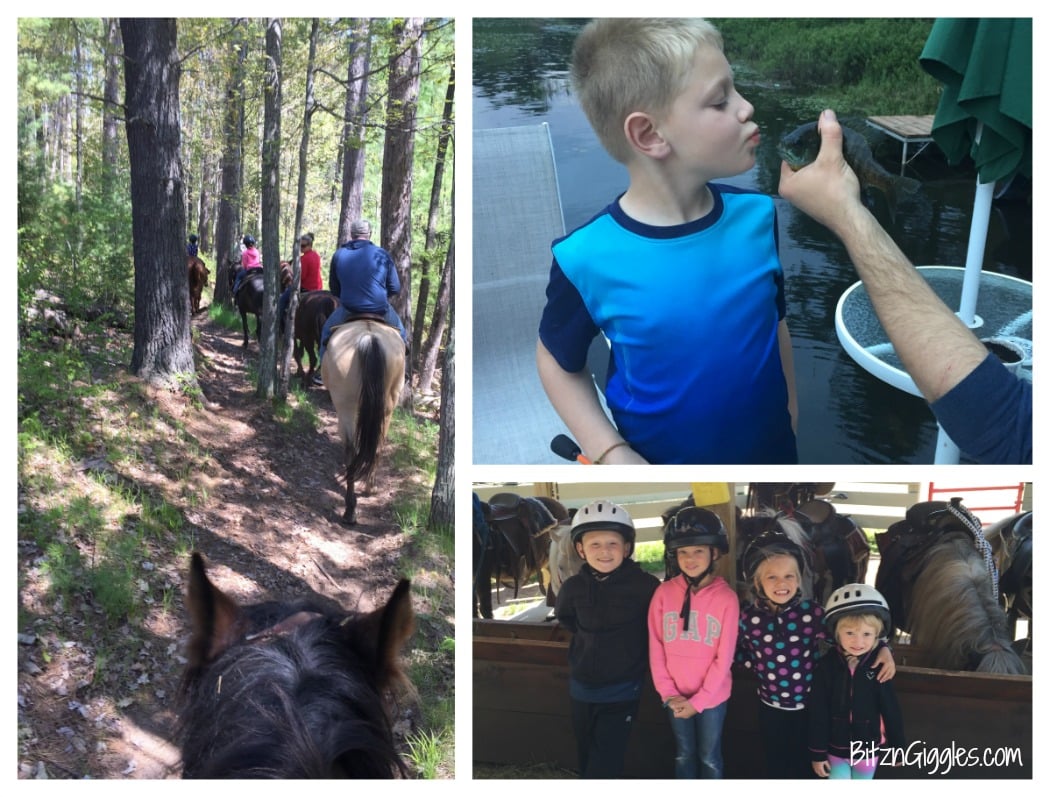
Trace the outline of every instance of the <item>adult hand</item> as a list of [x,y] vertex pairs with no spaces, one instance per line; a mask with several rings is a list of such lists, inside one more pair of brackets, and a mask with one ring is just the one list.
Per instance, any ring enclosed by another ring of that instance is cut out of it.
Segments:
[[850,214],[858,210],[866,210],[860,200],[859,183],[856,176],[843,157],[843,134],[833,110],[825,110],[817,122],[821,137],[821,147],[816,161],[794,172],[786,162],[782,161],[779,194],[797,207],[838,234],[849,224]]
[[818,777],[827,778],[830,773],[830,764],[826,761],[821,761],[819,762],[812,762],[812,767],[814,772]]

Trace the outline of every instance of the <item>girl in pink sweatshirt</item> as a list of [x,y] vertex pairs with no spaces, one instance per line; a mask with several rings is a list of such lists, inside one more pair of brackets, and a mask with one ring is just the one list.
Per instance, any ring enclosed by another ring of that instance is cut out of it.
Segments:
[[731,670],[738,633],[739,603],[735,591],[714,571],[717,560],[728,551],[728,537],[722,521],[712,511],[689,506],[679,511],[667,524],[664,535],[667,577],[654,593],[648,613],[650,665],[654,686],[669,714],[676,743],[675,773],[678,778],[722,778],[721,735],[731,688]]

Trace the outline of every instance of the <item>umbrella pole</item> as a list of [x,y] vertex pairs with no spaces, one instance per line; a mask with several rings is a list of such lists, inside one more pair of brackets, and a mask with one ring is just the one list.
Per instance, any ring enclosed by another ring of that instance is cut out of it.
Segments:
[[935,451],[934,464],[959,464],[960,450],[957,445],[953,442],[942,427],[938,423],[938,434]]
[[[984,255],[994,189],[994,181],[982,185],[979,172],[975,192],[974,207],[971,222],[962,290],[958,315],[968,328],[973,329],[983,323],[976,316],[976,306]],[[975,146],[979,144],[983,130],[983,124],[978,122],[975,135]]]
[[972,329],[980,325],[981,321],[977,318],[975,313],[991,208],[994,189],[994,183],[978,184],[976,188],[973,215],[969,238],[962,294],[960,299],[959,316],[968,328]]

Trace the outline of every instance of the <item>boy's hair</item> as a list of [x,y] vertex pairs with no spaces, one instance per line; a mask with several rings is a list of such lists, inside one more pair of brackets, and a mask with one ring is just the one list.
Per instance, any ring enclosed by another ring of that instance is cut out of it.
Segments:
[[867,624],[876,629],[876,636],[881,636],[885,629],[882,619],[878,616],[874,614],[848,614],[839,618],[835,626],[835,635],[844,625],[851,626],[856,626],[862,624]]
[[591,125],[606,150],[618,161],[626,164],[632,153],[624,134],[623,123],[629,114],[640,111],[656,115],[665,113],[682,90],[693,66],[697,51],[704,45],[723,49],[722,36],[715,27],[703,19],[615,18],[592,20],[580,33],[573,47],[571,74],[574,91]]

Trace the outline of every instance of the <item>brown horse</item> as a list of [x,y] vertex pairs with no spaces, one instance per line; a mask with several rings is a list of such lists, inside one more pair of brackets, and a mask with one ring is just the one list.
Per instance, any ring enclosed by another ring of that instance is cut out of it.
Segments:
[[888,601],[894,626],[910,635],[910,643],[928,652],[930,667],[952,670],[970,670],[1008,674],[1026,674],[1026,668],[1014,650],[1005,612],[999,602],[994,557],[984,538],[980,522],[955,498],[950,503],[935,501],[918,503],[908,509],[904,518],[875,536],[882,556],[875,585]]
[[[246,349],[249,344],[249,336],[247,316],[253,314],[256,318],[256,336],[257,342],[261,337],[261,319],[263,303],[265,294],[264,273],[263,269],[253,269],[242,280],[234,297],[234,303],[241,316],[244,339],[243,345]],[[283,290],[291,284],[292,276],[291,264],[283,260],[280,265],[280,285],[279,290]],[[239,269],[230,269],[228,276],[231,293],[236,279],[236,274]]]
[[[327,319],[339,304],[339,298],[331,292],[320,290],[304,292],[300,296],[294,326],[294,342],[293,355],[297,368],[296,374],[302,381],[304,385],[309,385],[317,366],[317,349],[320,343],[322,330]],[[304,374],[302,359],[304,350],[308,357],[309,371]]]
[[355,481],[365,481],[364,492],[374,491],[379,449],[384,440],[404,382],[405,362],[405,346],[397,330],[380,320],[356,319],[335,328],[331,335],[321,366],[323,382],[329,391],[338,416],[340,436],[343,444],[346,481],[345,509],[342,519],[346,525],[356,524],[356,504]]
[[203,260],[195,256],[188,256],[187,261],[189,286],[191,305],[191,314],[197,314],[200,310],[201,296],[204,287],[208,286],[208,279],[210,272]]

